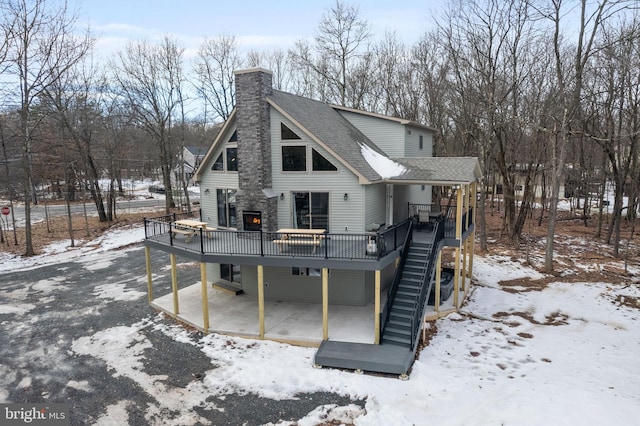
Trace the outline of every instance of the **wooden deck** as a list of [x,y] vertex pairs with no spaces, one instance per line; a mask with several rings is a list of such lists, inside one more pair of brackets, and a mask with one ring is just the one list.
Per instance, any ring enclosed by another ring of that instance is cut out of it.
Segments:
[[[169,230],[174,228],[171,223],[146,220],[146,236],[144,244],[149,247],[189,258],[204,263],[226,263],[250,265],[324,267],[328,268],[368,270],[380,270],[392,263],[398,256],[408,228],[405,224],[377,233],[356,234],[352,233],[325,233],[312,244],[281,244],[282,232],[250,232],[230,230],[200,231],[188,239],[180,235],[176,236]],[[375,239],[377,251],[371,252],[369,242]]]

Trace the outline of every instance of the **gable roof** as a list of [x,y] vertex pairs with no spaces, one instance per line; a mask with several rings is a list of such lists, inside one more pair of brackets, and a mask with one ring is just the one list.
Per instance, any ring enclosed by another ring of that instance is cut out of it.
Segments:
[[[477,157],[442,157],[390,158],[374,143],[339,112],[343,110],[372,116],[427,129],[431,128],[406,120],[361,111],[349,108],[340,107],[289,93],[273,90],[266,102],[303,131],[313,140],[325,149],[342,164],[359,178],[360,183],[365,184],[382,182],[404,184],[419,184],[448,185],[469,183],[481,179],[482,175]],[[221,142],[222,135],[235,124],[236,110],[234,109],[209,149],[205,157],[196,171],[196,180],[200,180],[200,174],[212,153]]]
[[192,154],[197,157],[202,156],[207,152],[208,148],[209,147],[191,146],[185,146],[184,148],[190,152]]
[[223,136],[230,127],[235,123],[236,113],[236,109],[234,108],[227,119],[223,124],[220,130],[215,137],[213,143],[208,147],[207,151],[202,160],[196,169],[194,174],[194,178],[197,182],[201,180],[201,173],[205,170],[204,166],[209,160],[216,148],[219,144]]
[[363,145],[381,154],[386,155],[373,142],[338,112],[330,104],[279,91],[273,90],[272,94],[267,100],[272,106],[304,131],[315,141],[328,151],[339,161],[358,176],[361,182],[367,183],[383,179],[366,160],[361,153]]

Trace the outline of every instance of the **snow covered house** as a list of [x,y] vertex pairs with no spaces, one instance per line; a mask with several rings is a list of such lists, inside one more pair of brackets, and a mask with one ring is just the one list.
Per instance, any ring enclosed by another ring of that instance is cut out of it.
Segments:
[[[320,102],[272,89],[270,72],[261,68],[236,72],[236,106],[203,159],[194,176],[201,188],[201,211],[198,220],[182,220],[177,216],[145,220],[147,259],[152,247],[170,253],[174,270],[176,254],[199,261],[201,265],[200,320],[182,319],[205,331],[234,332],[233,327],[210,322],[209,313],[225,311],[219,322],[255,317],[233,309],[241,304],[239,296],[256,302],[256,329],[241,328],[236,333],[258,337],[321,344],[315,362],[322,365],[404,374],[411,366],[424,320],[443,311],[457,309],[465,295],[472,270],[476,183],[482,177],[477,159],[432,157],[433,129],[414,122]],[[315,319],[317,327],[294,334],[301,322],[269,331],[269,314],[287,304],[321,312]],[[179,317],[177,282],[163,304],[154,300],[150,266],[148,262],[149,297],[153,305]],[[364,336],[348,337],[344,332],[364,308],[369,326]],[[208,291],[209,282],[222,293],[237,295],[215,306]],[[450,197],[432,204],[433,185],[443,186]],[[443,267],[443,252],[450,263]]]

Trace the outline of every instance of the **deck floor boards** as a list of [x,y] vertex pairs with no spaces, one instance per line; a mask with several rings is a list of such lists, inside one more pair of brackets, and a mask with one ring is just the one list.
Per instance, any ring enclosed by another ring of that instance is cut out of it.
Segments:
[[359,370],[365,371],[400,375],[407,373],[413,362],[414,355],[410,349],[392,344],[384,344],[380,345],[348,342],[327,341],[323,341],[318,350],[315,356],[315,364],[321,366]]

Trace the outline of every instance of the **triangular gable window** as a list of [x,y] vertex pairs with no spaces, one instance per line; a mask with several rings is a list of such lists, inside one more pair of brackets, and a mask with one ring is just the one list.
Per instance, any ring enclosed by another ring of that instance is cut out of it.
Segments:
[[331,162],[318,152],[314,149],[312,149],[312,163],[313,171],[337,171],[337,167],[331,163]]
[[281,123],[281,139],[284,140],[297,140],[301,139],[297,134],[290,129],[283,123]]
[[228,141],[229,142],[237,142],[237,130],[235,130]]

